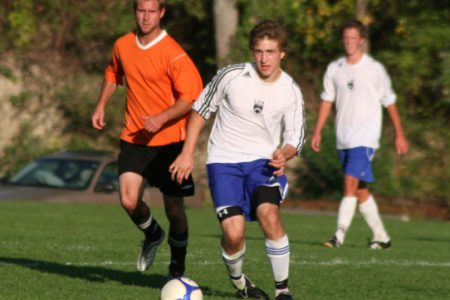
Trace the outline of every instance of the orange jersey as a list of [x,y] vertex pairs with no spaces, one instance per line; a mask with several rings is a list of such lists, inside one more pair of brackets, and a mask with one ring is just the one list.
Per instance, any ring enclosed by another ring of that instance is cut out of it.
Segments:
[[188,114],[165,124],[157,133],[152,134],[145,130],[142,117],[157,114],[169,108],[179,99],[193,103],[202,90],[202,81],[198,71],[193,62],[177,42],[163,30],[156,39],[146,46],[142,46],[138,41],[135,32],[126,34],[117,40],[114,46],[112,60],[105,72],[105,80],[122,85],[125,78],[126,88],[126,100],[125,123],[120,138],[130,143],[152,146],[159,146],[179,142],[185,140]]

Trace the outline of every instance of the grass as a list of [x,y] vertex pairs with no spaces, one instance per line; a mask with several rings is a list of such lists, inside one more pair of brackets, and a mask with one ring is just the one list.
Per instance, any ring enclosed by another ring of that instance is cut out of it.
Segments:
[[[166,242],[160,247],[153,269],[144,273],[136,272],[135,265],[141,234],[129,220],[119,205],[105,204],[71,204],[35,202],[0,202],[0,299],[159,299],[159,292],[166,279],[169,249]],[[343,248],[329,249],[322,246],[322,242],[334,231],[336,217],[283,212],[283,219],[290,238],[291,254],[290,287],[296,299],[450,299],[450,227],[447,222],[427,220],[413,220],[405,223],[395,219],[386,219],[385,223],[393,240],[393,248],[387,251],[368,250],[366,240],[371,234],[361,217],[356,217]],[[190,242],[188,252],[187,276],[199,283],[204,293],[204,299],[233,299],[233,291],[229,282],[221,259],[219,242],[220,230],[211,208],[187,210],[190,220]],[[244,271],[260,287],[272,294],[273,285],[270,267],[264,252],[264,240],[256,224],[249,224],[247,228],[247,250]],[[154,214],[167,229],[167,223],[162,209],[154,209]]]

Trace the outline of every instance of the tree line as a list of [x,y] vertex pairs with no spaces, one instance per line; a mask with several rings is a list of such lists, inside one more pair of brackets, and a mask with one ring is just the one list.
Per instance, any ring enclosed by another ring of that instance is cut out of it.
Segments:
[[[350,0],[274,0],[167,0],[167,12],[162,25],[181,43],[197,65],[205,82],[209,81],[222,64],[250,59],[246,35],[256,22],[269,18],[279,20],[287,27],[289,34],[289,49],[283,67],[300,85],[305,98],[309,138],[316,118],[322,79],[327,64],[342,54],[339,30],[340,23],[356,16],[369,26],[369,53],[385,65],[392,79],[404,120],[406,132],[411,143],[411,153],[401,160],[394,154],[393,141],[394,134],[389,125],[384,128],[384,137],[374,166],[377,177],[374,192],[387,199],[401,198],[437,202],[448,205],[450,190],[448,186],[450,167],[448,152],[450,134],[448,130],[450,107],[450,23],[450,7],[447,0],[414,1]],[[37,88],[31,88],[31,84],[20,93],[2,101],[8,101],[19,110],[28,110],[31,102],[54,105],[66,121],[61,134],[70,138],[52,145],[45,141],[45,136],[29,136],[27,128],[31,124],[23,124],[22,129],[3,150],[4,159],[0,162],[0,173],[11,173],[36,154],[54,151],[58,148],[104,148],[115,149],[122,120],[123,104],[123,91],[116,94],[108,108],[109,127],[100,136],[90,127],[90,116],[96,101],[103,71],[110,58],[112,45],[116,38],[134,28],[134,20],[131,10],[131,1],[81,0],[4,0],[0,5],[0,57],[12,57],[18,69],[25,75],[21,80],[35,83]],[[300,198],[334,197],[338,200],[342,180],[335,152],[332,122],[324,130],[324,145],[320,154],[314,154],[306,145],[299,163],[291,171],[295,176],[294,193]],[[15,81],[14,71],[0,60],[0,76]],[[36,66],[51,79],[44,83],[29,70],[31,65]]]

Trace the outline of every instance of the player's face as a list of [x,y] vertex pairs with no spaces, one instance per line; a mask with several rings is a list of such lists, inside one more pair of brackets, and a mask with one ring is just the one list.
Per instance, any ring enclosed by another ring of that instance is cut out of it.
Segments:
[[361,36],[358,30],[354,28],[351,28],[344,30],[342,40],[343,38],[343,43],[345,50],[347,56],[351,56],[358,53],[358,52],[362,51],[362,47],[364,40]]
[[164,15],[165,10],[160,8],[158,0],[142,0],[138,1],[135,13],[136,23],[141,34],[142,35],[151,35],[151,34],[159,31],[160,27],[160,21]]
[[253,49],[253,54],[257,69],[258,73],[262,80],[269,82],[275,81],[279,76],[281,72],[280,66],[281,62],[285,55],[285,52],[280,50],[279,46],[278,41],[265,38],[257,41]]

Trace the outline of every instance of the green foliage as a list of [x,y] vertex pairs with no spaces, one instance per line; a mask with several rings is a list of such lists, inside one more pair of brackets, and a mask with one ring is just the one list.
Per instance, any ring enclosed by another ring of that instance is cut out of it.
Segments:
[[[67,80],[56,93],[56,99],[59,104],[59,108],[63,113],[67,121],[67,125],[64,129],[64,133],[71,136],[68,148],[84,149],[88,148],[101,149],[110,148],[117,144],[117,140],[122,128],[125,105],[125,89],[119,86],[106,107],[105,117],[106,127],[100,132],[92,127],[91,118],[97,103],[100,85],[103,79],[99,76],[86,75],[75,78],[71,81]],[[98,82],[97,89],[91,89],[91,82]]]
[[8,16],[8,19],[10,27],[10,36],[13,42],[17,49],[23,51],[27,49],[31,44],[35,35],[35,21],[33,11],[33,0],[16,0],[11,3],[11,10]]
[[31,93],[32,92],[24,90],[26,91],[22,91],[19,95],[15,95],[10,97],[10,102],[12,106],[18,109],[24,109],[27,105],[31,97]]
[[[341,199],[343,184],[343,178],[342,169],[339,162],[335,144],[334,129],[331,123],[323,128],[322,135],[321,151],[318,153],[313,152],[307,143],[302,150],[300,158],[301,162],[300,166],[296,171],[296,176],[297,190],[294,196],[301,199],[313,199],[325,197],[333,199]],[[308,127],[314,126],[311,116],[308,121]]]
[[5,66],[1,65],[0,66],[0,75],[4,76],[6,78],[16,83],[17,79],[14,75],[13,71],[9,68]]

